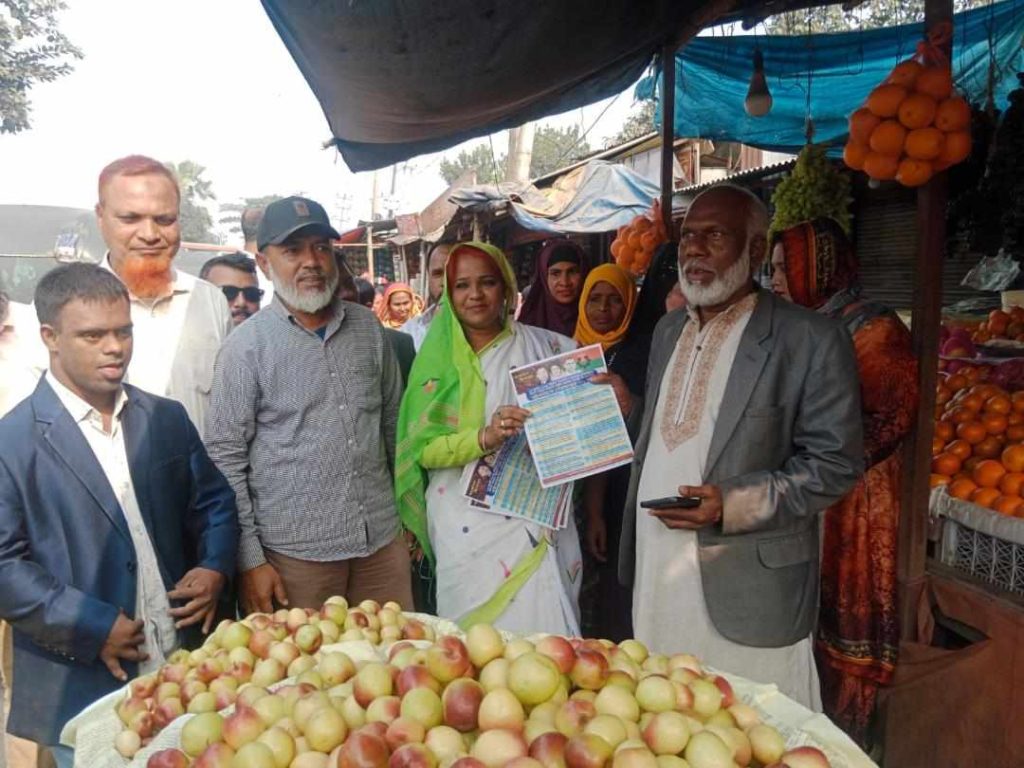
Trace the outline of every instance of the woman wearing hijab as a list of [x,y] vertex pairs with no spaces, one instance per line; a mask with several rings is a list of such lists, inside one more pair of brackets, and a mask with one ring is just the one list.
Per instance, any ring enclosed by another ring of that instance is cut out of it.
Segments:
[[631,275],[617,264],[607,263],[594,268],[587,276],[579,299],[577,323],[574,336],[581,346],[601,344],[607,362],[613,360],[617,350],[624,340],[632,318],[637,299],[636,288]]
[[912,425],[917,402],[916,365],[911,349],[909,332],[893,311],[863,298],[857,281],[855,258],[849,241],[837,223],[830,219],[816,219],[781,232],[775,239],[772,254],[772,290],[780,296],[844,322],[853,338],[861,381],[866,473],[850,495],[825,513],[821,578],[820,612],[816,644],[825,712],[859,742],[865,743],[874,710],[878,687],[892,682],[899,640],[896,600],[896,557],[900,494],[900,444]]
[[544,243],[537,257],[535,275],[522,306],[518,319],[520,323],[541,328],[571,337],[576,327],[579,309],[579,299],[583,283],[590,268],[589,260],[580,246],[565,238],[558,238]]
[[647,366],[654,329],[658,322],[666,313],[677,306],[671,305],[673,288],[678,288],[678,243],[669,241],[663,244],[656,250],[638,295],[634,313],[624,340],[616,350],[610,362],[610,370],[624,378],[635,403],[641,401],[645,394]]
[[576,348],[572,339],[510,320],[508,312],[516,297],[515,277],[502,251],[490,245],[470,241],[454,247],[448,259],[442,301],[413,366],[399,416],[396,494],[402,524],[415,535],[427,558],[436,563],[437,612],[466,626],[485,621],[508,631],[579,636],[577,601],[581,568],[579,542],[571,514],[567,528],[556,532],[530,522],[474,509],[462,494],[479,459],[494,452],[521,431],[528,412],[518,407],[508,370]]
[[[620,584],[617,577],[617,555],[621,528],[622,510],[630,469],[627,465],[590,477],[583,482],[583,506],[586,547],[580,602],[584,636],[604,638],[618,642],[631,636],[632,592]],[[581,347],[600,343],[611,373],[615,374],[615,362],[623,347],[637,304],[636,288],[631,274],[616,264],[601,264],[588,274],[579,301],[579,315],[575,336]],[[625,379],[613,374],[610,378],[624,415],[628,418],[632,411],[633,398]]]
[[378,311],[378,317],[386,328],[397,330],[410,319],[420,314],[423,309],[423,301],[412,289],[408,284],[395,282],[389,285],[384,292]]

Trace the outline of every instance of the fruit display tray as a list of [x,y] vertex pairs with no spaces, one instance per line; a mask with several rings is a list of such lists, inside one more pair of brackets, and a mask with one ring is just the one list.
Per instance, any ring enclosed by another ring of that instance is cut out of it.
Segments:
[[942,523],[942,532],[938,554],[940,562],[977,578],[1000,589],[1018,594],[1024,594],[1024,519],[1003,515],[971,503],[949,496],[943,488],[936,488],[932,493],[930,504],[931,515]]

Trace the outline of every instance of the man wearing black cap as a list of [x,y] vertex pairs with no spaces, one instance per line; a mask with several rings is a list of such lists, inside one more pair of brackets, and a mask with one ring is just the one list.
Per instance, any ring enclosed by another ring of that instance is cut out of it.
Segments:
[[269,204],[258,229],[256,263],[275,287],[272,304],[235,330],[222,347],[216,366],[205,440],[210,455],[235,489],[239,511],[240,601],[245,612],[272,610],[276,606],[317,607],[333,594],[345,595],[352,603],[369,598],[412,606],[408,552],[400,533],[393,492],[395,432],[402,387],[401,373],[381,325],[370,311],[335,299],[339,276],[330,240],[339,238],[320,204],[298,196]]

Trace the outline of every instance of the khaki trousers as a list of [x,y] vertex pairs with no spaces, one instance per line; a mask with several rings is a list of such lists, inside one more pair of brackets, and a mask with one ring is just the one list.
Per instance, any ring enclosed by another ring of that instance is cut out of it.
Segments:
[[372,599],[382,604],[392,600],[398,602],[404,610],[414,610],[411,582],[411,570],[409,554],[404,538],[400,535],[389,544],[369,556],[337,561],[321,562],[303,561],[265,549],[265,555],[269,564],[273,566],[282,579],[289,602],[289,607],[318,608],[330,597],[336,595],[344,596],[352,606],[366,599]]

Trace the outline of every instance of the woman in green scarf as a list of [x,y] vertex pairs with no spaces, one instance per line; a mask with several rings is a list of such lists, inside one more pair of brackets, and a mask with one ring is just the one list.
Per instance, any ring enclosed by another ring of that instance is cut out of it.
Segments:
[[517,407],[509,370],[576,348],[575,342],[556,333],[515,323],[508,315],[516,300],[515,277],[502,251],[490,245],[470,241],[453,247],[446,264],[445,288],[437,314],[412,367],[399,418],[396,493],[402,523],[415,535],[426,556],[435,562],[438,614],[466,625],[485,621],[511,631],[578,635],[578,594],[581,564],[579,541],[570,513],[568,527],[556,532],[535,523],[475,509],[463,494],[482,458],[494,455],[507,440],[517,437],[529,413]]

